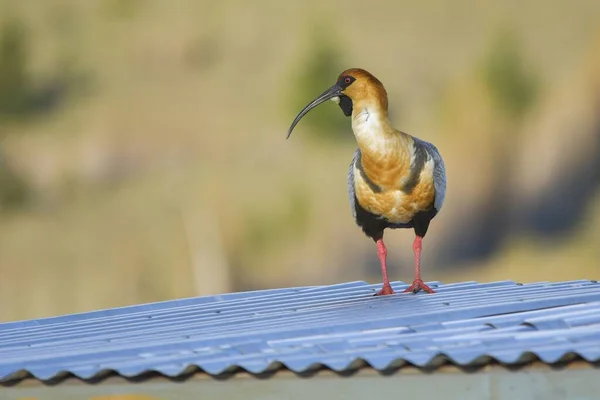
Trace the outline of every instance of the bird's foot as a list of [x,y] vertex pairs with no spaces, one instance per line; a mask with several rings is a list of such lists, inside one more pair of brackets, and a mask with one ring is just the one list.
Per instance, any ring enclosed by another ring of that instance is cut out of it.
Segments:
[[404,293],[411,292],[415,294],[420,291],[422,290],[428,293],[435,293],[435,291],[433,290],[428,286],[420,279],[415,279],[413,283],[406,289],[405,288]]
[[380,290],[374,295],[377,296],[390,295],[395,294],[395,293],[392,288],[391,285],[387,284],[384,284],[381,290]]

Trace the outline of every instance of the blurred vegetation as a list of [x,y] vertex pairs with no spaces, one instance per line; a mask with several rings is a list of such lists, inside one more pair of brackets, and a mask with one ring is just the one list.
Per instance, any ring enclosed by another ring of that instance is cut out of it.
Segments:
[[17,18],[6,18],[0,21],[0,121],[9,122],[22,121],[38,114],[45,114],[55,110],[64,103],[68,94],[81,92],[88,87],[89,77],[73,68],[74,61],[72,56],[61,55],[46,75],[35,80],[31,73],[31,63],[29,34],[23,21]]
[[[2,124],[21,118],[27,113],[29,107],[30,79],[28,72],[28,56],[26,46],[26,36],[24,27],[18,20],[11,19],[0,22],[0,146],[4,138]],[[23,178],[19,176],[5,158],[2,148],[0,147],[0,212],[19,208],[25,204],[30,195],[29,187]]]
[[485,60],[483,69],[484,79],[494,103],[509,119],[520,121],[532,107],[538,98],[540,85],[538,77],[527,65],[523,56],[521,47],[522,43],[514,30],[502,29],[496,37]]
[[452,258],[456,261],[479,260],[488,258],[505,246],[507,241],[511,239],[511,230],[515,229],[514,222],[511,218],[512,179],[517,172],[514,164],[516,143],[523,137],[523,123],[533,108],[538,97],[541,84],[533,66],[529,65],[522,49],[523,42],[514,30],[503,27],[494,34],[483,60],[481,79],[489,98],[487,105],[490,118],[485,129],[490,138],[493,138],[493,146],[488,150],[486,155],[491,161],[491,167],[486,179],[490,188],[475,207],[480,209],[481,218],[472,218],[466,223],[467,228],[463,234],[463,250]]
[[[33,116],[50,113],[54,111],[63,103],[68,93],[77,88],[82,89],[85,81],[84,76],[75,72],[72,67],[70,59],[62,59],[59,64],[54,67],[55,71],[52,76],[41,79],[36,83],[31,72],[31,63],[29,36],[28,29],[22,20],[13,16],[0,20],[0,146],[11,129],[6,127],[30,123]],[[0,209],[10,210],[19,209],[29,203],[34,194],[26,180],[15,167],[2,153],[4,149],[0,148]],[[16,129],[17,133],[25,133],[27,129],[20,130]]]
[[[322,25],[316,25],[311,31],[308,50],[302,59],[295,64],[295,69],[289,81],[289,91],[286,97],[290,99],[290,116],[295,116],[311,101],[334,84],[340,72],[347,68],[342,50],[344,46],[335,40],[335,36],[330,30],[326,30]],[[329,102],[311,110],[302,120],[296,129],[306,132],[301,134],[318,140],[333,143],[343,140],[349,141],[354,140],[349,130],[348,121],[339,108],[335,103]]]
[[[301,4],[265,0],[231,3],[181,0],[176,7],[163,1],[111,0],[100,2],[19,2],[0,0],[0,277],[0,320],[34,317],[236,290],[381,279],[375,249],[352,220],[346,192],[346,173],[355,145],[348,119],[333,102],[310,111],[292,137],[310,140],[283,140],[293,117],[310,101],[332,85],[343,68],[362,67],[376,74],[390,93],[390,111],[395,127],[435,143],[445,159],[449,184],[445,207],[432,224],[423,251],[423,278],[442,281],[511,279],[520,281],[597,278],[600,259],[600,199],[597,161],[600,157],[600,120],[597,113],[600,84],[600,3],[587,0],[553,4],[456,0],[440,12],[440,3],[388,2],[375,9],[353,0],[325,4],[316,0]],[[411,231],[386,232],[392,280],[412,280]],[[570,224],[551,225],[567,234],[549,244],[544,238],[550,222],[569,219]],[[544,222],[536,232],[522,228],[529,215]],[[21,207],[48,198],[43,207]]]
[[31,88],[31,82],[28,69],[29,65],[25,28],[22,23],[14,19],[10,19],[0,22],[0,118],[9,118],[22,117],[29,109],[29,103]]

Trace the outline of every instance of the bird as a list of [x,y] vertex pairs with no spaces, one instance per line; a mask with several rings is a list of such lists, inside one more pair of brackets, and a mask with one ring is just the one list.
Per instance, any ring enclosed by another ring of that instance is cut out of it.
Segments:
[[422,243],[432,220],[441,210],[446,195],[446,174],[444,162],[437,148],[431,143],[394,128],[389,118],[387,92],[381,81],[364,69],[352,68],[342,72],[332,86],[305,106],[296,116],[287,133],[288,140],[297,123],[312,109],[329,100],[337,103],[346,117],[351,117],[351,126],[358,146],[352,159],[347,176],[348,192],[352,215],[364,234],[375,242],[381,269],[383,284],[376,296],[395,294],[390,282],[387,269],[387,249],[383,239],[385,229],[413,229],[415,234],[413,243],[414,261],[414,281],[403,291],[416,294],[420,291],[435,293],[421,278],[421,257]]

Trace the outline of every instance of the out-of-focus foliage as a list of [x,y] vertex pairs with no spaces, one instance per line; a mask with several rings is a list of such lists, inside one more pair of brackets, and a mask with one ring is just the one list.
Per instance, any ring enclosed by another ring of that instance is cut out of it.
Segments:
[[483,70],[486,83],[495,105],[506,114],[508,118],[519,120],[531,109],[538,97],[539,89],[539,80],[526,63],[524,59],[521,42],[514,31],[503,30],[497,35],[485,60]]
[[[289,80],[290,115],[295,115],[311,101],[335,83],[338,75],[345,67],[344,55],[342,50],[344,46],[336,42],[332,37],[332,32],[326,30],[319,24],[312,30],[309,42],[308,51],[295,65],[294,70]],[[303,118],[296,129],[303,131],[311,137],[331,142],[339,140],[353,140],[348,131],[348,121],[339,108],[335,103],[329,102],[313,109]]]
[[5,117],[13,118],[21,116],[27,112],[31,86],[28,70],[28,57],[25,28],[19,20],[11,19],[0,21],[0,118]]
[[[18,20],[12,19],[0,20],[0,147],[6,134],[2,127],[3,122],[13,121],[24,116],[28,109],[28,105],[30,89],[30,78],[28,72],[28,59],[25,28]],[[17,209],[24,205],[30,196],[29,187],[23,178],[19,176],[5,158],[1,146],[0,148],[0,212]]]
[[88,83],[85,75],[73,69],[72,60],[64,56],[53,65],[51,71],[41,78],[34,81],[31,71],[30,36],[24,23],[18,18],[6,18],[0,21],[0,121],[10,122],[23,121],[32,116],[51,112],[63,104],[68,94],[74,92],[82,93]]

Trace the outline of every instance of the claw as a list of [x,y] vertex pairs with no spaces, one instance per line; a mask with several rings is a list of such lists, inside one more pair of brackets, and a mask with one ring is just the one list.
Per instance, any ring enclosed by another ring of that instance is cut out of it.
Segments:
[[415,294],[420,291],[422,290],[428,293],[435,293],[435,291],[433,290],[428,286],[421,280],[420,279],[416,279],[408,288],[404,290],[405,293],[410,292],[414,293]]
[[395,294],[395,293],[390,285],[384,285],[381,290],[376,293],[375,296],[379,296],[390,295]]

